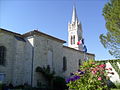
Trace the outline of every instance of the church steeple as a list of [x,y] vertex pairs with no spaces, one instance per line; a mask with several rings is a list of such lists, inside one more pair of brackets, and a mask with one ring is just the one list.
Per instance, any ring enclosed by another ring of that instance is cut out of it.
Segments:
[[81,24],[78,19],[76,11],[76,8],[74,4],[73,8],[72,17],[71,23],[68,24],[68,46],[75,49],[83,51],[82,50],[82,46],[81,45],[77,45],[77,42],[82,39],[82,28]]
[[71,20],[72,23],[76,22],[78,18],[77,17],[76,8],[77,7],[73,6],[73,10],[72,17],[72,22]]

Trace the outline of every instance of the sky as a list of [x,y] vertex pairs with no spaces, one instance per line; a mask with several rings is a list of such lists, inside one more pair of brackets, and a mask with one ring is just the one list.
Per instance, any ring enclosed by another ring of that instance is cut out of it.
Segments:
[[[83,37],[85,39],[85,43],[87,47],[88,51],[88,53],[92,53],[95,54],[95,59],[98,60],[103,60],[114,59],[108,52],[108,50],[104,48],[102,44],[101,45],[100,40],[99,38],[100,34],[106,34],[107,31],[105,27],[105,21],[103,16],[102,15],[102,10],[104,6],[108,1],[109,0],[0,0],[0,28],[2,28],[15,32],[22,34],[34,30],[38,30],[45,33],[61,39],[67,41],[68,41],[68,22],[70,22],[72,17],[72,12],[73,4],[77,5],[76,6],[77,15],[80,22],[82,23]],[[67,43],[64,45],[68,45]]]

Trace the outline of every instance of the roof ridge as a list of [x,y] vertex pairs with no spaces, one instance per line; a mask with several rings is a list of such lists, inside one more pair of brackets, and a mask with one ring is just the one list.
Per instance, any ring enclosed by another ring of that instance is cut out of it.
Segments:
[[22,36],[22,34],[11,31],[6,29],[0,28],[0,32],[2,29],[3,32],[7,32],[13,34],[20,36]]

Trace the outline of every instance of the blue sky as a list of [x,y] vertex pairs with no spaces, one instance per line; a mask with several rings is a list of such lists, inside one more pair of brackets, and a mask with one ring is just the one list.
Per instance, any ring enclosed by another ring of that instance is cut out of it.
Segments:
[[[0,28],[8,29],[9,30],[22,34],[26,32],[33,31],[31,30],[37,29],[43,32],[56,37],[64,40],[67,41],[68,29],[68,22],[71,21],[73,4],[73,1],[75,1],[75,0],[0,0]],[[102,60],[111,59],[115,58],[113,57],[108,53],[107,49],[104,48],[100,42],[99,37],[99,35],[103,33],[105,34],[106,33],[105,22],[104,18],[102,15],[102,10],[106,2],[107,4],[108,0],[76,0],[76,7],[77,11],[77,15],[82,24],[83,32],[83,36],[85,39],[85,43],[87,47],[88,51],[88,52],[93,53],[96,55],[96,60]],[[67,44],[68,43],[64,44],[67,45]]]

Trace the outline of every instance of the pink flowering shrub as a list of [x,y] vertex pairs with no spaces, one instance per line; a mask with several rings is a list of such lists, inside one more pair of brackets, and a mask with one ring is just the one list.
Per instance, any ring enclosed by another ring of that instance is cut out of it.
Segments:
[[84,61],[83,65],[81,65],[79,70],[75,72],[71,73],[71,77],[67,79],[66,78],[67,85],[70,89],[71,90],[71,89],[74,90],[108,90],[107,83],[107,79],[108,81],[109,77],[107,77],[107,74],[105,70],[106,70],[105,67],[106,65],[105,64],[101,64],[92,60],[90,60],[85,62]]

